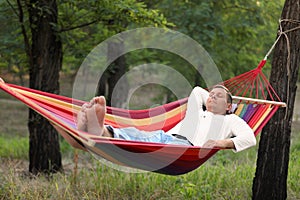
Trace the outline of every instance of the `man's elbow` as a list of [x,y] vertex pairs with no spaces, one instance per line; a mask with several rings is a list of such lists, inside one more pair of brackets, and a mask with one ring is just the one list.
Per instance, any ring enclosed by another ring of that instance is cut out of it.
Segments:
[[252,144],[252,146],[255,146],[257,142],[256,138],[253,132],[252,142],[251,140]]

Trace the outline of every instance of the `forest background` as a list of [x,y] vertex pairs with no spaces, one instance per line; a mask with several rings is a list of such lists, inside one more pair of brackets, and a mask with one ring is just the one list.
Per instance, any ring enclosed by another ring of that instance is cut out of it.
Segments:
[[[93,1],[58,1],[59,13],[59,24],[53,24],[54,28],[62,30],[59,36],[63,42],[63,62],[60,79],[60,93],[67,96],[71,95],[73,78],[84,59],[93,48],[106,39],[122,31],[145,26],[167,27],[185,34],[197,41],[208,51],[218,67],[224,80],[255,68],[274,42],[278,26],[278,22],[284,1],[273,2],[267,1],[241,1],[237,0],[211,1],[173,1],[169,0],[157,1],[137,1],[128,0],[117,2],[101,1],[102,8],[93,5]],[[132,199],[147,197],[152,198],[192,198],[196,196],[201,199],[206,198],[226,198],[238,199],[251,197],[251,183],[253,175],[254,165],[250,163],[255,161],[255,152],[250,152],[234,158],[228,152],[221,154],[207,166],[191,175],[175,178],[170,178],[154,175],[143,175],[133,176],[111,171],[98,164],[82,166],[81,174],[77,174],[77,167],[71,168],[71,176],[60,177],[53,179],[55,187],[47,191],[37,183],[28,182],[23,186],[24,180],[13,174],[0,178],[7,184],[2,184],[0,193],[3,197],[20,198],[25,196],[40,198],[75,198],[83,195],[91,199],[105,196],[110,199],[121,197],[130,198],[129,193],[133,194]],[[25,49],[20,21],[14,10],[15,5],[8,1],[1,1],[0,6],[2,27],[0,31],[0,72],[7,82],[28,85],[29,67]],[[21,158],[26,160],[26,151],[28,147],[26,127],[19,126],[20,123],[26,126],[26,110],[20,122],[16,121],[1,125],[1,135],[5,135],[2,143],[11,144],[9,149],[2,148],[4,152],[1,156],[4,166],[1,171],[15,173],[6,166],[21,166],[23,161],[10,160],[14,158]],[[181,70],[183,65],[188,65],[183,60],[167,52],[144,50],[126,56],[126,66],[127,70],[141,63],[157,61],[161,61],[168,66],[172,66],[186,76],[193,85],[201,83],[193,70]],[[22,116],[23,107],[14,102],[3,110],[10,111],[0,117],[7,118],[12,115]],[[167,91],[158,89],[154,91],[150,104],[162,104],[169,100],[164,95]],[[247,185],[244,190],[236,187],[232,192],[228,176],[240,177],[241,185]],[[291,199],[299,197],[299,192],[295,178],[291,179],[289,190]],[[120,12],[114,21],[110,21],[113,12],[117,13],[125,8],[132,13],[132,18],[125,18]],[[68,154],[73,151],[62,141],[62,151]],[[111,191],[108,183],[101,187],[101,182],[111,182],[118,190]],[[83,187],[78,179],[88,186],[89,178],[96,185]],[[149,105],[133,103],[132,107],[141,108]],[[113,181],[113,176],[125,181],[117,187],[119,181]],[[264,70],[267,74],[271,67],[267,64]],[[292,176],[299,177],[299,173],[293,173],[296,169],[291,171]],[[83,153],[84,161],[92,159]],[[158,188],[170,186],[167,191]],[[28,26],[29,22],[24,20],[23,25]],[[228,166],[234,171],[225,171]],[[13,137],[17,136],[17,144],[12,144],[16,141]],[[157,182],[162,182],[162,186],[157,186]],[[217,193],[213,188],[221,188]],[[69,25],[78,28],[68,29]],[[142,88],[148,92],[153,89]],[[141,182],[150,184],[149,188]],[[7,133],[13,138],[8,140]],[[232,163],[228,163],[227,159],[232,159]],[[94,20],[101,15],[101,20]],[[13,112],[13,108],[17,108],[16,113]],[[66,161],[75,165],[76,162]],[[103,175],[114,174],[109,177]],[[201,183],[206,186],[200,188]],[[130,191],[125,195],[126,189]],[[86,26],[79,27],[82,23]],[[47,185],[47,181],[41,183]],[[227,176],[221,175],[226,172]]]
[[[63,45],[63,63],[61,72],[66,75],[74,77],[82,62],[94,47],[110,37],[122,31],[148,26],[167,27],[187,35],[203,46],[217,65],[224,80],[240,74],[256,67],[272,45],[276,37],[280,15],[284,0],[274,2],[266,1],[240,1],[236,0],[212,1],[205,0],[201,1],[174,1],[170,0],[137,2],[128,0],[119,3],[104,1],[95,5],[90,1],[58,1],[59,19],[58,24],[53,24],[54,28],[59,29]],[[24,40],[17,11],[11,8],[9,1],[1,1],[1,19],[2,27],[0,31],[0,50],[1,54],[0,67],[1,73],[8,73],[14,76],[16,81],[22,85],[26,84],[26,78],[29,72],[29,65],[25,50]],[[194,85],[199,81],[191,67],[180,71],[186,64],[182,59],[167,52],[140,50],[126,56],[126,66],[128,70],[132,67],[145,62],[161,61],[165,64],[174,68],[187,77]],[[127,17],[112,14],[124,9],[132,13]],[[29,25],[28,21],[21,22],[25,27]],[[106,21],[112,17],[115,17],[113,21]],[[98,5],[102,5],[101,10]]]

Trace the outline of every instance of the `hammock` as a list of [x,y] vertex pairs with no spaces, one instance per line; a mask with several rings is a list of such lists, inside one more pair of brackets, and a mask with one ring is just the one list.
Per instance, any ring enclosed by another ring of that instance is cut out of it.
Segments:
[[[210,149],[195,146],[186,146],[134,141],[127,141],[119,139],[96,136],[76,129],[75,120],[77,113],[85,102],[78,100],[58,95],[48,93],[12,84],[0,83],[0,88],[11,95],[15,97],[46,118],[53,124],[65,130],[71,137],[75,139],[82,149],[89,151],[111,162],[122,166],[171,175],[177,175],[187,173],[197,168],[221,149],[216,148]],[[228,80],[223,83],[232,92],[234,101],[237,106],[234,113],[246,121],[253,130],[255,135],[259,133],[280,106],[285,108],[286,104],[281,102],[279,98],[268,82],[261,70],[267,60],[263,60],[256,69],[252,70],[241,75]],[[160,129],[167,131],[173,127],[184,118],[186,109],[187,97],[168,104],[145,110],[128,110],[111,107],[107,107],[107,113],[105,119],[105,124],[117,127],[135,127],[139,129],[148,131]],[[271,100],[265,100],[268,96]],[[265,89],[261,88],[265,85]]]

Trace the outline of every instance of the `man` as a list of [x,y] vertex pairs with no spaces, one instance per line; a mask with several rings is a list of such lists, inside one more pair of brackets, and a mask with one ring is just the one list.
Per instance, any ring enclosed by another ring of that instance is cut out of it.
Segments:
[[[104,119],[106,111],[106,105],[105,98],[101,96],[93,98],[90,102],[83,105],[77,117],[77,126],[79,130],[86,131],[93,134],[106,137],[111,137],[129,140],[133,140],[149,142],[156,142],[169,144],[190,145],[200,146],[208,148],[230,148],[237,152],[241,151],[255,145],[256,141],[253,131],[241,118],[233,114],[229,114],[232,107],[232,98],[230,93],[227,88],[221,85],[215,85],[209,93],[205,90],[199,87],[195,87],[188,99],[186,115],[184,119],[173,128],[167,132],[161,130],[148,132],[139,130],[133,127],[123,128],[112,128],[114,127],[104,125]],[[206,105],[206,110],[203,110],[203,105]]]

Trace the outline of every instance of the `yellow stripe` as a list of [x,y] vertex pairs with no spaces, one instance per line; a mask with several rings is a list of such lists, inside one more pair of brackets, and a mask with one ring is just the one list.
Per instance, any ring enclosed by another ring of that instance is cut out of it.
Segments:
[[49,97],[42,95],[27,91],[15,88],[11,88],[17,92],[25,95],[37,97],[36,99],[41,99],[45,100],[54,104],[57,104],[67,108],[74,109],[75,111],[79,111],[81,107],[76,105],[59,100],[51,97]]
[[[75,129],[62,121],[58,118],[55,116],[51,115],[52,113],[39,106],[40,105],[36,104],[29,99],[26,97],[22,95],[25,94],[31,94],[35,96],[36,94],[29,92],[13,88],[10,88],[20,95],[25,99],[32,102],[32,104],[35,104],[35,105],[40,107],[45,113],[47,113],[57,120],[58,122],[50,118],[45,115],[40,111],[33,109],[37,112],[43,116],[48,120],[57,126],[63,129],[70,134],[83,143],[85,144],[83,145],[91,146],[95,143],[94,142],[91,138],[90,140],[89,134],[83,135],[79,133],[77,129]],[[80,134],[81,137],[80,137],[74,133]],[[67,127],[71,130],[69,130],[66,128],[64,127]],[[85,140],[81,139],[84,138]],[[23,91],[21,92],[18,91]],[[40,96],[39,94],[38,96]]]
[[[125,117],[118,116],[110,114],[106,114],[105,117],[108,120],[118,123],[125,124],[131,126],[144,126],[163,121],[172,117],[186,110],[187,105],[185,104],[184,104],[180,106],[167,112],[157,116],[140,119],[133,119]],[[41,99],[45,101],[46,102],[51,102],[52,104],[56,104],[69,109],[74,109],[70,111],[74,111],[75,113],[79,111],[81,107],[73,104],[69,103],[50,97],[45,96],[31,92],[22,90],[20,89],[14,88],[12,89],[20,93],[36,97],[37,99]]]
[[170,118],[176,115],[181,113],[186,110],[186,104],[176,108],[163,114],[152,117],[140,119],[134,119],[123,117],[113,115],[109,114],[106,114],[105,118],[111,121],[118,123],[134,126],[141,126],[153,124],[159,122],[165,121],[165,120]]
[[237,110],[236,109],[235,114],[239,116],[243,109],[244,105],[245,104],[239,104]]
[[267,109],[257,122],[256,122],[254,127],[253,128],[254,133],[260,125],[265,119],[272,110],[273,109],[273,105],[269,104],[267,105],[268,107]]
[[[111,121],[118,123],[125,124],[129,126],[144,126],[149,125],[163,121],[172,117],[186,110],[186,104],[185,104],[181,106],[163,114],[152,117],[140,119],[134,119],[123,117],[117,116],[110,114],[106,114],[105,118]],[[15,88],[10,88],[13,90],[19,93],[27,95],[36,97],[37,99],[41,99],[47,102],[51,102],[53,104],[57,104],[68,109],[72,109],[75,113],[79,111],[81,107],[73,104],[69,103],[50,97],[45,96],[31,92]],[[258,121],[253,128],[254,131],[258,128],[263,121],[268,115],[271,111],[272,109],[271,104],[268,104],[269,107]],[[239,116],[243,111],[245,107],[245,104],[239,104],[237,109],[234,113]]]

